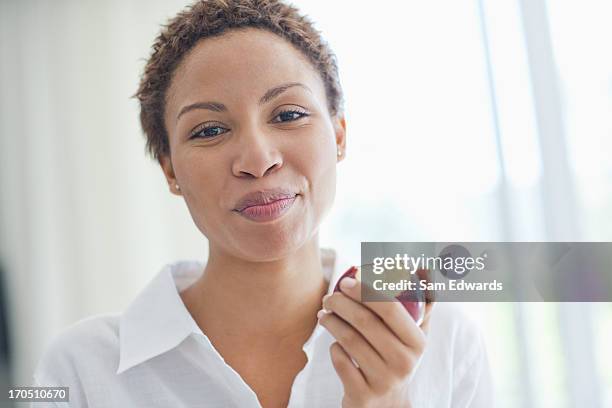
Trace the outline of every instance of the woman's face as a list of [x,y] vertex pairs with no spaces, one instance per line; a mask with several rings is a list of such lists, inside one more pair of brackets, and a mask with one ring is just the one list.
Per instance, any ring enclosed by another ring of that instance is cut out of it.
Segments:
[[[166,99],[165,123],[168,132],[171,156],[159,159],[172,192],[183,195],[191,215],[200,231],[209,239],[211,246],[243,259],[253,261],[276,260],[293,252],[313,238],[335,198],[337,150],[345,151],[345,123],[342,117],[330,117],[323,81],[318,73],[301,53],[285,40],[267,31],[249,28],[229,32],[221,36],[200,41],[183,60],[175,72]],[[262,222],[249,219],[236,210],[239,201],[246,193],[281,188],[298,194],[293,203],[279,218]]]

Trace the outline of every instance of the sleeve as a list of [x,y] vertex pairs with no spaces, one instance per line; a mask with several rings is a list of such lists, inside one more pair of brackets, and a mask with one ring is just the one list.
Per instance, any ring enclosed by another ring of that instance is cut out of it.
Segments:
[[38,363],[32,376],[32,382],[33,386],[47,387],[68,387],[68,394],[69,402],[32,402],[29,408],[84,408],[87,406],[84,402],[80,388],[80,382],[76,373],[71,355],[69,351],[70,347],[65,338],[58,337],[48,345]]
[[[56,402],[47,401],[43,402],[30,402],[30,408],[70,408],[72,407],[69,402]],[[38,387],[43,387],[54,386],[57,382],[46,380],[41,380],[41,378],[45,378],[43,374],[39,372],[41,370],[37,369],[32,378],[32,385]],[[70,401],[70,395],[72,386],[70,387],[69,396]]]
[[481,333],[478,330],[475,334],[474,346],[470,351],[469,358],[466,358],[461,366],[457,367],[454,376],[451,404],[452,408],[490,408],[495,406],[493,393],[494,394],[492,377],[485,344]]

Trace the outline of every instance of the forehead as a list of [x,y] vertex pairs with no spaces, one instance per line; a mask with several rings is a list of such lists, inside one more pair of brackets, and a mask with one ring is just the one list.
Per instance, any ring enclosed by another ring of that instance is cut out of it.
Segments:
[[167,95],[168,111],[176,111],[181,104],[195,102],[205,98],[218,100],[221,96],[228,99],[219,102],[231,104],[231,99],[243,101],[252,99],[259,99],[266,90],[283,83],[292,82],[302,82],[312,89],[315,94],[324,96],[324,87],[321,77],[304,54],[286,40],[273,33],[261,29],[247,28],[249,29],[232,30],[220,36],[200,40],[184,58],[176,69]]

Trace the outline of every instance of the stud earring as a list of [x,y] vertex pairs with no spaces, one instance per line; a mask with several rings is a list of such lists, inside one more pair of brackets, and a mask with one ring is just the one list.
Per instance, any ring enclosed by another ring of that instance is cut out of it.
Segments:
[[342,154],[342,153],[339,149],[337,152],[337,156],[341,156]]
[[177,184],[175,184],[176,189],[179,190],[180,190],[180,186]]

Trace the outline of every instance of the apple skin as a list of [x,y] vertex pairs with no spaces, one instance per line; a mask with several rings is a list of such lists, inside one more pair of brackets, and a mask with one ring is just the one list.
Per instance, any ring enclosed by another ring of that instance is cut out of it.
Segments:
[[355,266],[351,266],[339,279],[336,284],[333,292],[337,292],[340,291],[340,282],[343,278],[348,277],[350,277],[356,279],[355,277],[357,272],[357,268]]
[[[424,317],[424,311],[425,307],[424,302],[412,300],[408,292],[409,291],[405,291],[395,297],[403,306],[419,326],[422,322]],[[356,279],[356,274],[358,270],[356,266],[351,266],[339,279],[336,284],[333,292],[340,292],[340,282],[343,278],[348,277]]]

